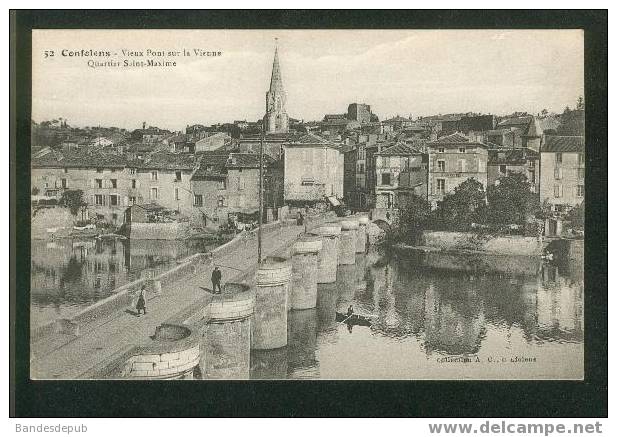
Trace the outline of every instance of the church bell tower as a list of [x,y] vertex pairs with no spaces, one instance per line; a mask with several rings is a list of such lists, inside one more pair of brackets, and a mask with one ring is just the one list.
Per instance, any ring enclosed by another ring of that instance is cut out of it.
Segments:
[[278,45],[276,46],[274,57],[270,86],[269,90],[266,94],[266,113],[264,117],[264,125],[266,133],[288,133],[288,116],[286,110],[286,94],[283,87],[278,55]]

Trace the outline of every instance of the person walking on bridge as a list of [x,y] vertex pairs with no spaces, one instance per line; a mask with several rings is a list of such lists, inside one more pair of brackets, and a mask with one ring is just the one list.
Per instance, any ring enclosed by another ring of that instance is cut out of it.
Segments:
[[136,306],[138,316],[139,314],[140,316],[142,309],[145,316],[146,310],[144,294],[145,286],[142,286],[139,297],[138,298]]
[[[221,285],[220,285],[222,277],[222,274],[218,266],[216,266],[212,273],[211,277],[212,283],[212,290],[216,295],[216,293],[221,294]],[[217,290],[217,286],[218,288],[218,293]]]

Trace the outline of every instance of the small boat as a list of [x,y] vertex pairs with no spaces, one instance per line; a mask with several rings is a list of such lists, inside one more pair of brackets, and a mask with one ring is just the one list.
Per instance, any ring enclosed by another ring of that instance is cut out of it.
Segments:
[[348,314],[336,312],[336,322],[344,322],[347,324],[363,326],[371,326],[372,322],[370,316],[368,316],[357,314],[353,314],[350,316],[346,315]]

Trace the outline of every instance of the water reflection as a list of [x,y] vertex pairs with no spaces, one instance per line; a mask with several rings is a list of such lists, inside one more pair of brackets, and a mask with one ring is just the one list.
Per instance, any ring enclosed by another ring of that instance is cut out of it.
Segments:
[[78,310],[110,295],[111,291],[123,284],[139,278],[142,269],[151,268],[158,272],[168,269],[176,260],[197,252],[210,250],[211,246],[206,242],[197,240],[175,241],[149,240],[97,240],[93,239],[81,241],[67,239],[51,241],[32,240],[31,247],[31,322],[33,326],[38,326],[59,317],[67,317]]
[[[489,261],[482,257],[467,258],[447,255],[441,260],[438,254],[403,259],[386,258],[371,252],[357,257],[358,263],[352,266],[339,266],[336,284],[319,284],[316,310],[289,312],[288,347],[279,350],[251,352],[251,379],[311,378],[337,379],[360,378],[472,378],[476,379],[575,378],[582,376],[583,348],[583,278],[580,260],[563,266],[544,264],[537,258],[501,257]],[[374,317],[372,327],[352,326],[335,320],[335,311],[344,312],[352,304],[356,312]],[[441,364],[461,359],[468,360],[463,366]]]

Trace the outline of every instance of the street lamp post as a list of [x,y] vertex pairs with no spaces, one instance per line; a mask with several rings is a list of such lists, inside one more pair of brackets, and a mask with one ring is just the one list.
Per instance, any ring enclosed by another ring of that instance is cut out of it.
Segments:
[[262,126],[260,138],[260,144],[259,167],[259,197],[258,238],[258,264],[262,264],[262,232],[263,210],[263,153],[264,133],[264,129],[265,125],[262,119]]

